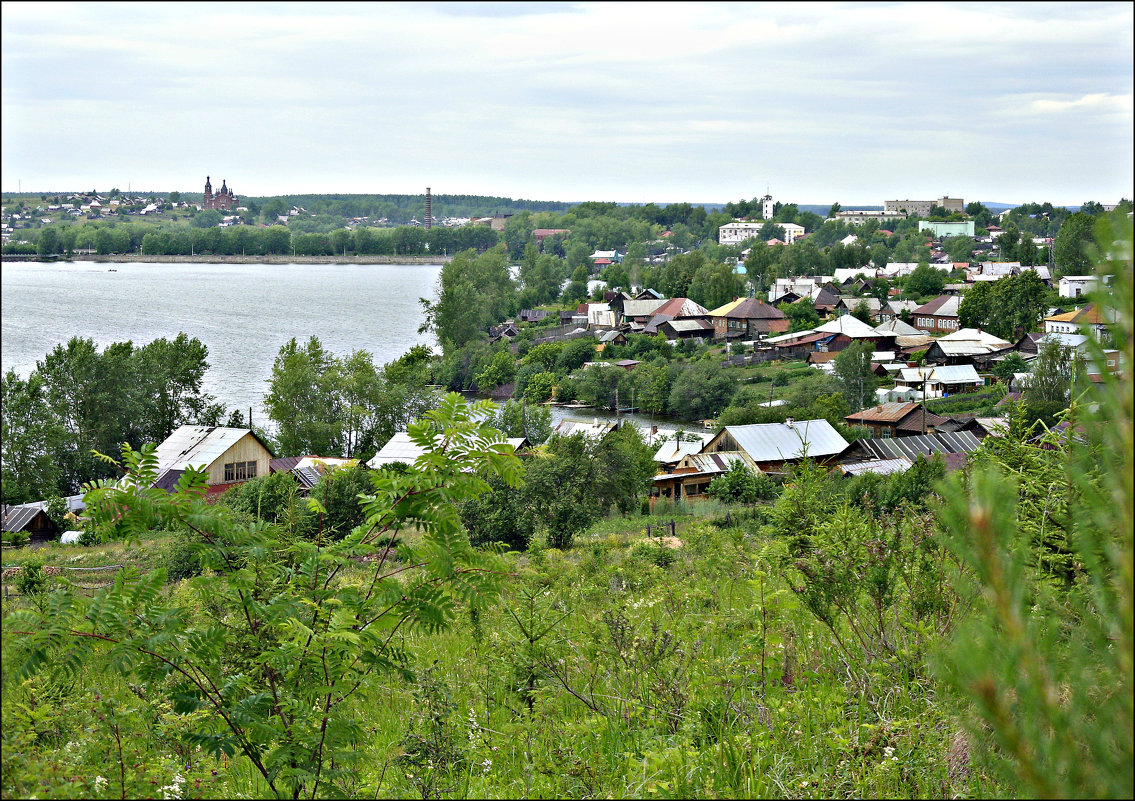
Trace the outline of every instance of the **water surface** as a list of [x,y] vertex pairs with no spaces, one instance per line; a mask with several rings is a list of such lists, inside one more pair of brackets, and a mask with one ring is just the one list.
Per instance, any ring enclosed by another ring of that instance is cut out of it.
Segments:
[[0,265],[0,363],[4,372],[13,368],[24,378],[51,349],[75,336],[92,338],[100,349],[113,342],[130,340],[137,345],[184,332],[208,345],[210,367],[204,378],[205,389],[230,408],[253,409],[254,422],[267,424],[262,404],[274,360],[281,346],[293,336],[303,343],[314,334],[337,357],[359,349],[369,351],[379,365],[395,359],[415,344],[434,344],[432,336],[417,333],[423,315],[418,298],[432,298],[441,265],[127,263],[111,264],[87,262],[58,263],[10,262]]

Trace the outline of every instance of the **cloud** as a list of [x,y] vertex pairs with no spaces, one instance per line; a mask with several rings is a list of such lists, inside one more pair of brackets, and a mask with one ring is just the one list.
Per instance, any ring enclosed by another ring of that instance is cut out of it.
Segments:
[[[118,183],[124,170],[138,183],[191,188],[199,171],[224,172],[248,194],[296,191],[415,191],[428,182],[465,192],[565,199],[720,198],[751,196],[771,181],[800,200],[876,202],[887,186],[933,189],[937,164],[950,164],[951,186],[1005,198],[1027,189],[1033,198],[1062,183],[1077,197],[1130,192],[1132,8],[1129,4],[808,4],[447,3],[332,5],[184,4],[6,4],[3,19],[3,174],[29,184]],[[1045,154],[1073,147],[1084,137],[1080,151],[1108,161],[1108,177],[1069,160],[1067,174],[1038,174],[1034,163]],[[998,170],[985,166],[995,151]]]
[[1077,98],[1065,100],[1047,99],[1035,99],[1028,102],[1027,111],[1036,114],[1061,114],[1082,112],[1093,115],[1125,115],[1130,117],[1133,109],[1133,94],[1113,95],[1105,93],[1092,93]]

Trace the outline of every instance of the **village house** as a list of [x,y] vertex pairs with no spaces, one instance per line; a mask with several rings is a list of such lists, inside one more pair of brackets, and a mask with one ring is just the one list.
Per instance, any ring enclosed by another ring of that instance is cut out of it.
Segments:
[[740,464],[754,472],[758,472],[755,466],[742,452],[728,453],[689,453],[683,456],[669,472],[655,476],[651,494],[652,504],[658,497],[691,502],[703,500],[713,479],[729,471],[734,464]]
[[931,342],[926,351],[925,360],[928,364],[953,365],[967,364],[985,367],[995,358],[1013,347],[1012,343],[976,328],[966,328],[936,339]]
[[886,459],[906,458],[912,462],[920,456],[927,458],[940,457],[945,463],[947,470],[953,471],[963,467],[968,456],[980,446],[980,439],[970,431],[940,432],[894,438],[878,438],[857,440],[847,450],[840,461],[845,464]]
[[46,502],[41,502],[16,505],[5,504],[2,509],[2,530],[7,534],[21,533],[26,535],[30,544],[36,545],[59,540],[61,528],[46,514]]
[[942,295],[911,311],[914,326],[922,331],[933,332],[952,332],[957,331],[959,326],[958,311],[960,304],[960,297]]
[[931,367],[903,367],[896,378],[896,388],[907,388],[924,393],[926,398],[945,397],[958,393],[974,391],[984,386],[984,381],[971,364],[963,365],[946,365]]
[[881,315],[882,305],[878,299],[874,297],[859,297],[844,295],[839,300],[835,307],[835,312],[840,315],[846,315],[851,314],[861,305],[865,307],[872,320],[876,322],[884,322]]
[[1085,327],[1089,330],[1099,339],[1107,330],[1107,323],[1093,304],[1089,303],[1083,307],[1069,312],[1054,315],[1044,318],[1045,333],[1080,333]]
[[360,460],[356,459],[333,457],[322,457],[309,455],[300,457],[285,457],[273,459],[269,462],[269,473],[279,473],[286,472],[291,474],[301,490],[311,490],[323,475],[339,468],[356,466]]
[[784,313],[772,306],[756,298],[739,298],[707,313],[713,325],[715,339],[734,339],[753,340],[763,335],[787,332],[790,322]]
[[937,426],[946,419],[932,413],[926,412],[921,404],[910,402],[891,402],[876,405],[846,416],[845,420],[851,425],[866,428],[872,438],[886,438],[915,435],[934,432]]
[[789,419],[782,423],[756,424],[725,427],[705,445],[702,454],[740,453],[761,472],[782,472],[787,465],[800,461],[806,457],[827,465],[848,448],[848,443],[826,419],[799,421]]
[[270,473],[270,461],[275,457],[265,442],[252,429],[187,425],[182,425],[172,433],[155,450],[158,466],[157,478],[153,486],[169,491],[173,490],[184,471],[190,467],[207,470],[207,498],[215,497],[235,485]]
[[1093,275],[1083,275],[1079,276],[1071,275],[1065,275],[1059,280],[1058,287],[1058,294],[1060,297],[1073,298],[1077,298],[1095,290],[1098,283],[1097,277]]
[[[892,299],[885,304],[881,306],[878,316],[881,323],[886,323],[890,321],[899,319],[904,312],[910,315],[912,320],[914,311],[921,305],[915,301],[910,301],[896,300]],[[913,331],[918,332],[912,326],[908,326]]]

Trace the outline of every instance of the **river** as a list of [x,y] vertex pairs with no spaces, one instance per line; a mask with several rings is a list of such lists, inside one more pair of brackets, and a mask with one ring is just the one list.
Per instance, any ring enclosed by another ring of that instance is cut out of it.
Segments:
[[[394,360],[416,344],[436,345],[432,336],[417,333],[423,317],[419,297],[432,298],[441,265],[403,264],[318,264],[100,263],[78,262],[6,262],[0,265],[0,367],[25,377],[53,348],[75,336],[93,339],[100,350],[113,342],[130,340],[137,345],[183,332],[202,341],[210,350],[203,388],[228,407],[252,411],[253,421],[267,426],[263,403],[274,360],[281,346],[293,337],[303,343],[313,334],[337,357],[359,349],[369,351],[378,365]],[[596,410],[553,407],[553,422],[614,417]],[[644,427],[660,421],[667,428],[679,427],[674,422],[653,420],[647,415],[629,416]]]
[[0,265],[0,365],[5,373],[11,368],[24,377],[56,346],[75,336],[92,338],[100,349],[113,342],[130,340],[137,345],[183,332],[202,341],[210,350],[203,388],[228,407],[252,411],[255,423],[267,424],[262,405],[273,363],[280,347],[293,337],[304,343],[313,334],[337,357],[359,349],[369,351],[379,365],[389,362],[417,344],[434,345],[433,336],[417,333],[423,314],[418,299],[433,296],[441,265],[404,264],[284,264],[128,263],[110,264],[78,261],[67,263],[7,262]]

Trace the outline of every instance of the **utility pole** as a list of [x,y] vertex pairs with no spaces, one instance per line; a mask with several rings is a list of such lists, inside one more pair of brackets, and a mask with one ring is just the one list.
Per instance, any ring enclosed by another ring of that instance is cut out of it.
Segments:
[[923,379],[922,410],[922,434],[927,435],[926,414],[926,393],[928,378],[928,374],[924,372],[924,367],[919,369]]

